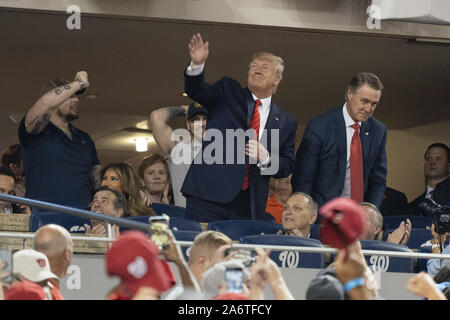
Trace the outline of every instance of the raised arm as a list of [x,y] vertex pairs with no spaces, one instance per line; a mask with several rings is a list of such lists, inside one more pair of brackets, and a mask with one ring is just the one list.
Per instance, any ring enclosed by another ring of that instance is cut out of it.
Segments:
[[171,140],[171,137],[173,130],[168,124],[168,122],[177,117],[184,116],[186,115],[189,106],[175,106],[173,107],[166,107],[158,109],[154,111],[150,114],[150,125],[156,142],[161,150],[166,156],[170,155],[171,151],[174,146],[175,142]]
[[208,41],[204,42],[200,34],[198,33],[194,35],[193,35],[190,41],[188,47],[190,56],[194,67],[197,66],[203,65],[207,59],[209,54],[209,43]]
[[27,132],[31,134],[39,134],[47,125],[50,119],[51,114],[57,106],[69,98],[82,88],[82,82],[83,84],[83,88],[89,86],[87,72],[81,71],[76,74],[74,81],[68,84],[56,88],[46,93],[40,98],[35,103],[28,112],[25,118],[25,127]]

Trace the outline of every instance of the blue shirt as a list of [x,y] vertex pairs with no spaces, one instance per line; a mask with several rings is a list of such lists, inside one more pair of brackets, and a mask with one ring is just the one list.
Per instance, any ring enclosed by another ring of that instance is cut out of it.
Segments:
[[[427,261],[427,273],[434,276],[435,275],[439,272],[441,268],[441,259],[431,259]],[[442,254],[450,254],[450,244],[449,244],[443,249]],[[443,264],[442,266],[450,266],[450,259],[443,259]]]
[[26,192],[25,197],[33,199],[86,209],[92,198],[91,171],[94,166],[99,164],[98,158],[94,143],[88,134],[76,128],[69,124],[69,128],[72,134],[72,140],[60,129],[50,121],[41,133],[34,135],[27,132],[25,126],[25,118],[22,118],[19,129],[19,138],[22,150],[22,157],[24,164],[24,172],[26,179]]

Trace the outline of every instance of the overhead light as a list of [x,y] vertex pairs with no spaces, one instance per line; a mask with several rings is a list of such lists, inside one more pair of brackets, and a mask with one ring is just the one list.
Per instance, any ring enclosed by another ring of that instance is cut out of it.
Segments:
[[136,151],[139,152],[146,152],[148,149],[148,143],[147,145],[148,139],[144,137],[137,137],[139,138],[135,138],[136,146]]
[[185,97],[188,97],[188,94],[184,92],[181,94]]
[[84,97],[85,100],[89,100],[91,101],[96,99],[97,95],[95,94],[86,94]]
[[440,44],[450,44],[450,39],[436,38],[417,37],[413,40],[416,42],[423,43]]

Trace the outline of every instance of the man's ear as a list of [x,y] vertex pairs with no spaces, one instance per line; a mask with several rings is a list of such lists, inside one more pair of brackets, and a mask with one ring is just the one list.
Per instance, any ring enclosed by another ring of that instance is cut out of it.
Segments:
[[312,226],[315,222],[317,219],[317,214],[313,214],[310,221],[310,225]]
[[120,208],[116,211],[118,211],[118,217],[122,217],[124,212],[123,208]]
[[8,166],[11,171],[12,171],[15,176],[17,176],[17,174],[18,168],[16,164],[12,163],[11,162]]
[[347,101],[353,98],[353,94],[350,89],[347,89],[347,95],[346,93]]

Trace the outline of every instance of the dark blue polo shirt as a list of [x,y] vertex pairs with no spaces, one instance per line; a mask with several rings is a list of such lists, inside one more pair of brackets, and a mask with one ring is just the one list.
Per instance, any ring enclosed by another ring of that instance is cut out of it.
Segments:
[[100,164],[98,158],[94,143],[88,134],[68,124],[72,135],[71,141],[65,133],[50,121],[44,130],[36,135],[28,133],[25,128],[25,118],[22,118],[19,129],[19,138],[22,149],[22,156],[24,164],[24,172],[26,179],[26,192],[25,197],[33,199],[81,208],[87,208],[92,198],[91,181],[90,175],[93,166]]

